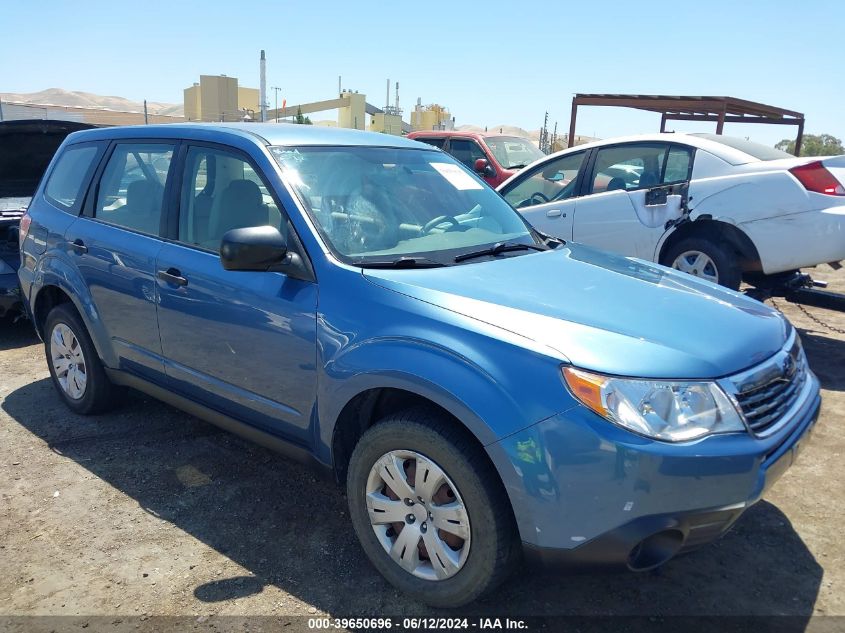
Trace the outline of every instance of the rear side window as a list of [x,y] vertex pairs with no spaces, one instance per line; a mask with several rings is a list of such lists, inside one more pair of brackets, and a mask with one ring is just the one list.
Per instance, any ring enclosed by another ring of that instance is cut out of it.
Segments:
[[413,139],[433,146],[442,149],[445,143],[445,138],[437,138],[424,137],[420,138]]
[[591,188],[591,193],[619,190],[633,190],[653,187],[661,183],[661,176],[668,148],[665,144],[647,144],[632,143],[622,145],[606,147],[599,149],[596,157]]
[[103,221],[152,235],[159,235],[161,222],[165,185],[175,147],[169,144],[127,143],[116,146],[103,172],[98,190],[95,217]]
[[672,146],[669,152],[662,182],[666,184],[681,182],[689,179],[691,163],[691,148],[679,146]]
[[71,146],[63,152],[51,173],[45,187],[45,196],[49,201],[63,210],[73,213],[78,213],[82,200],[82,196],[92,172],[101,149],[98,145],[88,144]]

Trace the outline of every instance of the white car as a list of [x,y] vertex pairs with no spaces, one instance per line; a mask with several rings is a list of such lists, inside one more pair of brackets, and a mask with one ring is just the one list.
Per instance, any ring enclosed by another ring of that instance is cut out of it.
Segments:
[[753,278],[845,259],[845,157],[797,158],[782,151],[745,140],[717,135],[665,133],[605,140],[571,148],[540,159],[500,185],[497,190],[538,229],[547,234],[667,265],[734,289],[738,288],[744,275]]

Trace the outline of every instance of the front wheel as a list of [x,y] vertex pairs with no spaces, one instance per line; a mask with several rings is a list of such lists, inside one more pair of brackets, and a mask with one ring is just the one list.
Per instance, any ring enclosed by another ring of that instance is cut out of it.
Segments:
[[716,242],[709,238],[697,237],[684,238],[669,249],[662,258],[662,264],[735,290],[739,288],[742,276],[740,264],[736,255],[731,249]]
[[347,483],[348,502],[353,526],[367,556],[382,575],[397,588],[430,605],[438,607],[456,607],[467,604],[492,589],[505,579],[518,557],[518,541],[511,509],[497,474],[483,452],[457,423],[426,409],[413,409],[386,418],[367,430],[358,443],[350,460]]

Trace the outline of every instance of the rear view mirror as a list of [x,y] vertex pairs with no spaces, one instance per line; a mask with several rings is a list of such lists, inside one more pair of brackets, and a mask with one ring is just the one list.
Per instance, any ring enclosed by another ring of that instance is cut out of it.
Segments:
[[288,252],[286,240],[279,230],[270,226],[257,226],[253,227],[233,229],[225,233],[221,241],[220,252],[221,262],[225,270],[242,271],[266,271],[279,264],[283,263]]

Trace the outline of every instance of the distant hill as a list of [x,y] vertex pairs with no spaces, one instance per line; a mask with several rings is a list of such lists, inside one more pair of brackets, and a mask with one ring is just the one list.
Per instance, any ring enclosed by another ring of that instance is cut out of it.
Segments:
[[[520,127],[504,124],[487,126],[486,131],[493,133],[497,133],[521,137],[531,139],[535,144],[539,144],[540,135],[541,129],[528,131]],[[468,124],[456,126],[456,130],[470,132],[484,132],[485,128],[476,125]],[[597,138],[580,135],[575,135],[575,144],[578,145],[598,140]],[[554,149],[557,151],[564,148],[564,141],[566,134],[558,132],[558,141]]]
[[[143,102],[138,102],[115,96],[105,96],[79,91],[69,91],[58,88],[51,88],[40,92],[30,93],[0,93],[0,97],[3,101],[33,104],[103,109],[126,112],[143,112]],[[149,114],[177,116],[184,116],[183,105],[148,101],[147,106]]]

